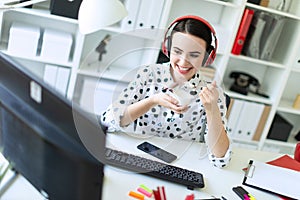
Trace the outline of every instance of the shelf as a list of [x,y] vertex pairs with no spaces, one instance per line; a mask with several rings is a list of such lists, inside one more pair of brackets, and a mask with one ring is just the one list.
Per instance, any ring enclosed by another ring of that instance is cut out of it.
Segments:
[[273,103],[270,99],[266,98],[260,96],[249,92],[248,95],[245,95],[241,94],[231,91],[227,88],[223,91],[232,98],[236,98],[245,100],[252,101],[260,103],[263,103],[268,105],[272,105]]
[[249,140],[243,139],[233,137],[231,138],[234,142],[245,143],[246,143],[250,145],[254,145],[257,146],[258,145],[258,141]]
[[72,68],[73,64],[72,62],[59,62],[55,60],[54,62],[52,59],[45,59],[38,56],[33,57],[29,57],[16,55],[11,54],[5,50],[2,50],[0,51],[10,56],[17,58],[19,58],[35,62],[37,62],[51,64],[67,67],[68,67]]
[[216,4],[225,6],[234,8],[238,8],[240,5],[235,4],[235,3],[223,1],[221,0],[205,0],[203,1],[210,2]]
[[51,14],[49,9],[41,9],[33,8],[35,9],[25,8],[18,8],[10,11],[7,12],[9,12],[13,11],[14,12],[18,12],[23,13],[27,15],[31,15],[37,17],[43,17],[48,19],[53,20],[61,21],[74,24],[77,25],[78,23],[79,22],[75,19],[70,18],[56,15]]
[[[136,74],[131,72],[134,70],[126,68],[117,66],[111,66],[107,68],[103,70],[104,69],[100,69],[101,67],[98,69],[95,67],[87,67],[79,69],[77,73],[80,75],[91,76],[89,77],[97,78],[102,79],[100,78],[108,79],[116,81],[126,82],[129,83],[135,75]],[[131,74],[129,77],[129,73]]]
[[300,73],[300,67],[298,68],[292,68],[291,70],[294,72]]
[[29,24],[40,27],[42,31],[45,28],[49,28],[66,32],[70,33],[74,36],[78,34],[78,24],[77,20],[69,18],[56,15],[52,15],[49,10],[41,9],[19,8],[17,9],[5,11],[3,13],[3,17],[1,39],[4,40],[8,40],[10,27],[13,22],[17,22],[22,23]]
[[296,144],[298,141],[294,139],[294,140],[291,139],[286,142],[284,141],[279,141],[270,139],[266,139],[265,144],[267,144],[277,146],[281,146],[285,147],[294,148]]
[[283,98],[280,102],[278,107],[277,110],[283,112],[287,113],[300,115],[300,110],[296,109],[295,109],[292,107],[293,103],[292,101],[284,99]]
[[127,34],[125,35],[133,36],[145,39],[152,40],[156,40],[160,42],[163,38],[165,31],[166,30],[160,29],[135,29],[137,30],[126,32],[122,32],[122,34]]
[[296,15],[289,13],[277,10],[270,8],[265,7],[258,5],[257,5],[250,3],[246,3],[246,5],[247,7],[263,11],[270,13],[271,13],[285,17],[292,19],[300,20],[300,17]]
[[138,29],[130,31],[122,31],[119,24],[115,24],[115,25],[110,26],[103,29],[105,31],[107,31],[115,33],[124,34],[130,36],[138,37],[139,38],[152,40],[156,40],[159,38],[163,38],[164,32],[166,30],[158,29]]
[[237,60],[241,60],[242,61],[255,63],[268,66],[277,68],[284,69],[286,68],[285,65],[281,64],[268,61],[260,60],[261,59],[252,58],[247,56],[241,55],[237,55],[231,54],[230,57]]

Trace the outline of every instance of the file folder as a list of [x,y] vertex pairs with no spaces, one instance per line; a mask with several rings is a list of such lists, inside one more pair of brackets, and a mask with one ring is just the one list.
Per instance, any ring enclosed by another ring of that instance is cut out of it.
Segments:
[[139,0],[141,1],[137,19],[136,29],[154,29],[158,27],[161,20],[161,17],[162,15],[165,2],[165,0]]
[[256,130],[254,136],[253,135],[252,140],[257,141],[259,141],[265,126],[266,122],[268,119],[269,114],[271,109],[271,106],[269,105],[265,105],[262,113],[261,116],[260,120],[256,128]]
[[227,126],[227,130],[229,134],[233,135],[237,125],[238,121],[239,121],[240,113],[243,107],[245,101],[237,99],[232,99],[231,105],[232,104],[229,115],[228,120]]
[[149,8],[150,9],[152,5],[152,1],[146,0],[140,0],[141,2],[138,14],[136,28],[137,29],[149,28],[147,26],[149,18],[150,18],[150,15],[154,15],[153,14],[149,12]]
[[70,70],[69,68],[61,67],[54,65],[47,64],[46,66],[45,64],[45,69],[43,79],[46,83],[50,85],[63,95],[66,95],[66,92],[69,80]]
[[128,12],[128,15],[122,20],[121,25],[121,30],[124,31],[130,31],[134,30],[136,25],[138,14],[138,13],[140,6],[141,0],[125,0],[124,4]]
[[68,68],[62,67],[58,67],[56,83],[55,84],[55,89],[59,91],[62,95],[66,95],[67,87],[68,87],[69,79],[70,69]]
[[234,43],[232,50],[232,54],[239,55],[240,55],[245,42],[248,31],[254,14],[254,10],[253,10],[246,8],[244,11],[239,27]]
[[272,17],[269,22],[269,26],[265,28],[264,33],[262,36],[262,40],[260,41],[265,41],[262,45],[262,50],[260,58],[264,60],[268,60],[268,61],[272,59],[272,56],[274,51],[280,35],[282,31],[284,24],[285,19],[283,17],[279,16],[272,16]]
[[251,187],[261,190],[267,191],[276,194],[295,199],[300,199],[299,184],[300,177],[300,173],[294,170],[276,166],[268,164],[258,161],[254,160],[250,160],[249,165],[245,174],[242,184]]
[[281,16],[276,16],[276,15],[261,11],[255,11],[251,24],[249,28],[244,47],[242,51],[243,54],[252,57],[259,59],[267,60],[268,61],[272,59],[272,56],[275,49],[281,33],[285,22],[285,18]]
[[246,140],[251,141],[254,136],[256,130],[262,115],[264,108],[264,104],[253,102],[244,101],[244,105],[240,113],[237,125],[234,132],[234,137],[235,137]]
[[154,0],[150,1],[152,2],[151,6],[148,12],[149,13],[147,22],[146,27],[147,28],[152,28],[150,29],[158,28],[161,18],[164,5],[164,0]]
[[266,22],[261,16],[262,13],[258,11],[257,10],[254,14],[246,39],[246,41],[243,50],[242,49],[243,54],[244,54],[251,57],[259,59],[260,58],[261,50],[261,37],[263,33],[266,23]]
[[58,66],[54,65],[46,64],[45,67],[43,79],[46,83],[50,85],[54,88],[55,88],[56,80],[57,80],[57,76]]

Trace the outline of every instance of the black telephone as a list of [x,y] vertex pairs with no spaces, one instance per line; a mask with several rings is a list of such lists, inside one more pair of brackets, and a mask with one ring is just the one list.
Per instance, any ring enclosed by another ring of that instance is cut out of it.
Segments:
[[247,95],[250,89],[250,85],[256,87],[256,92],[260,86],[260,84],[258,80],[253,76],[244,72],[243,72],[234,71],[230,73],[230,78],[234,78],[235,80],[233,84],[231,85],[230,90],[233,91],[246,95]]

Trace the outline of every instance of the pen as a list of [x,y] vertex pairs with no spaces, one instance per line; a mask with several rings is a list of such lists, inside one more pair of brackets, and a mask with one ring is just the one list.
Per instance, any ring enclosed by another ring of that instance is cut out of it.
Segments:
[[249,196],[246,194],[244,194],[244,200],[250,200]]
[[253,195],[249,194],[248,195],[250,199],[251,200],[256,200]]

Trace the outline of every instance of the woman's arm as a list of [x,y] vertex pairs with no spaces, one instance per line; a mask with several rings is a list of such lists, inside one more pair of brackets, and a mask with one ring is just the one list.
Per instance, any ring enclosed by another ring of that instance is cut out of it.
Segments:
[[121,119],[120,124],[121,127],[127,126],[129,124],[134,121],[139,117],[144,114],[149,110],[156,105],[152,98],[151,97],[149,98],[143,99],[135,103],[128,106],[124,112],[124,114]]
[[204,106],[206,112],[208,131],[207,140],[209,141],[206,141],[211,152],[215,157],[224,157],[229,147],[229,139],[225,130],[220,111],[218,104],[218,102],[219,94],[217,88],[215,80],[210,86],[211,87],[206,87],[202,90],[200,94],[200,98]]
[[229,139],[224,127],[221,117],[219,107],[216,105],[214,105],[211,110],[207,110],[206,112],[208,129],[208,134],[207,136],[208,140],[207,142],[210,150],[213,155],[220,158],[220,157],[224,157],[229,147]]

